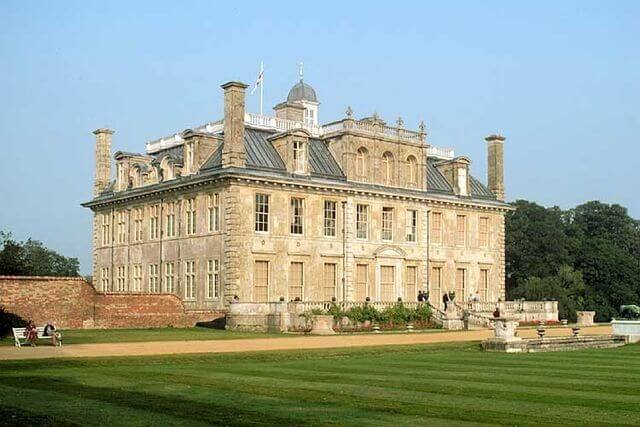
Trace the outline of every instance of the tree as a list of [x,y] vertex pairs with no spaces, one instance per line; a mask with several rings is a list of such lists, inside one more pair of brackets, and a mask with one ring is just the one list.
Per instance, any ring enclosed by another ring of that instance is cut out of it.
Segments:
[[576,321],[577,316],[576,311],[584,308],[584,296],[585,286],[582,275],[579,271],[574,271],[572,267],[564,265],[560,267],[558,271],[555,275],[542,278],[536,277],[531,277],[524,280],[521,285],[512,290],[512,294],[515,299],[523,298],[527,300],[553,300],[558,301],[558,309],[560,318]]
[[[619,315],[619,306],[625,304],[640,304],[640,222],[630,217],[624,207],[615,204],[610,205],[595,201],[585,203],[567,211],[563,211],[557,207],[545,208],[534,203],[520,200],[512,204],[517,210],[506,215],[506,248],[507,298],[546,299],[558,299],[560,314],[572,319],[575,309],[583,308],[596,311],[596,320],[605,321]],[[583,286],[570,274],[568,268],[582,277]]]
[[6,233],[0,232],[0,275],[23,275],[46,276],[79,276],[79,263],[77,259],[63,256],[52,250],[45,247],[40,241],[29,239],[25,242],[18,242],[13,239],[10,233]]
[[519,200],[511,204],[517,209],[506,214],[505,227],[505,248],[507,283],[507,289],[516,287],[522,281],[530,277],[542,278],[556,274],[562,265],[573,265],[575,241],[565,233],[565,222],[563,213],[558,207],[546,208],[535,203]]

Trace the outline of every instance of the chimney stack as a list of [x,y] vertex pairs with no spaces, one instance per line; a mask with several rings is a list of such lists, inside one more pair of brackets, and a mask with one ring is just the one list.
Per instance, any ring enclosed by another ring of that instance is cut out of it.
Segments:
[[111,136],[115,131],[105,128],[101,128],[94,131],[93,134],[96,135],[95,150],[95,169],[94,192],[94,197],[99,195],[101,193],[109,186],[110,182],[111,149]]
[[488,152],[488,187],[491,192],[493,192],[498,200],[504,201],[505,196],[504,181],[504,177],[503,154],[505,137],[499,135],[493,134],[486,137]]
[[246,153],[244,145],[244,127],[245,105],[245,90],[248,86],[240,82],[231,81],[221,86],[224,91],[224,142],[222,154],[222,168],[237,167],[244,168],[246,159]]

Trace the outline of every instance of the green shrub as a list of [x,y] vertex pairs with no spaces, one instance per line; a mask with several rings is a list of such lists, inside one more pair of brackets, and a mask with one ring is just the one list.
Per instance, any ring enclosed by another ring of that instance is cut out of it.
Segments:
[[331,307],[327,310],[327,314],[331,315],[333,316],[335,320],[339,320],[346,315],[346,313],[341,307],[334,303],[332,303]]

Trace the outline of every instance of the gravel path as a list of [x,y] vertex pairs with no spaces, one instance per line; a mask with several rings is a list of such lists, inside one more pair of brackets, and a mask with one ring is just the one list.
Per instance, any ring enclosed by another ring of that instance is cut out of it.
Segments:
[[[216,353],[262,351],[358,347],[369,346],[403,345],[471,341],[479,341],[494,335],[492,330],[470,330],[470,331],[394,333],[317,336],[302,336],[298,337],[195,341],[181,341],[122,343],[80,344],[65,346],[58,348],[43,345],[36,347],[0,347],[0,360],[13,360],[47,358],[130,356],[200,353]],[[611,334],[611,327],[607,325],[582,328],[581,333],[591,335]],[[548,328],[546,336],[567,336],[571,334],[570,328]],[[536,329],[518,329],[518,335],[524,338],[532,338],[536,336]]]

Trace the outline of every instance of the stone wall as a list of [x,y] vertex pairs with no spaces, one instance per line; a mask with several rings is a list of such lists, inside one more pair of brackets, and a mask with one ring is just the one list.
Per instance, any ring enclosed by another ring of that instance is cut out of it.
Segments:
[[187,310],[179,298],[171,294],[161,294],[99,293],[87,282],[81,278],[0,276],[0,306],[26,319],[31,319],[39,325],[52,321],[60,328],[138,328],[171,326],[176,327],[192,327],[198,322],[210,322],[225,316],[225,310]]

